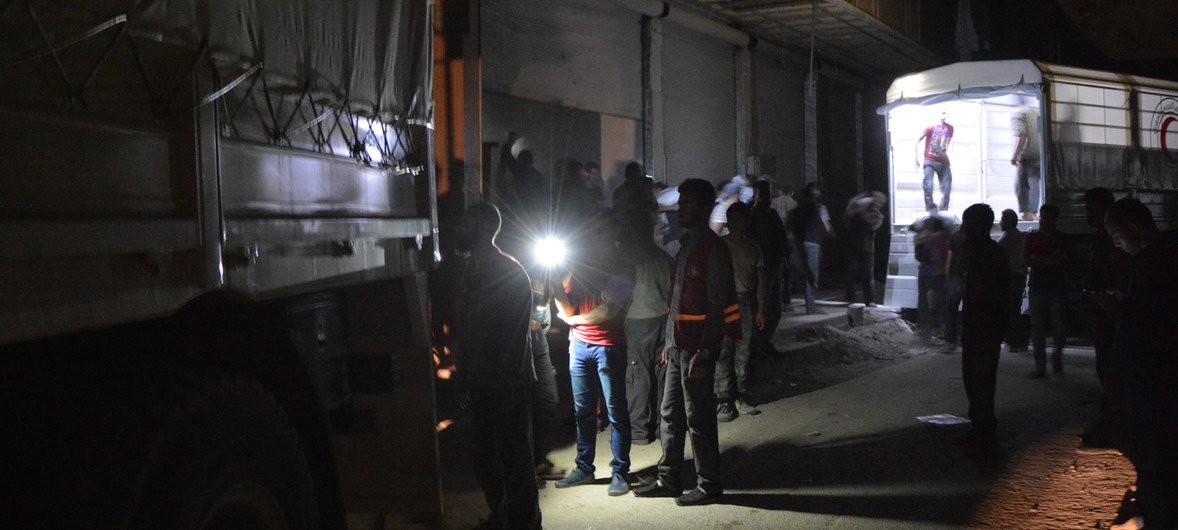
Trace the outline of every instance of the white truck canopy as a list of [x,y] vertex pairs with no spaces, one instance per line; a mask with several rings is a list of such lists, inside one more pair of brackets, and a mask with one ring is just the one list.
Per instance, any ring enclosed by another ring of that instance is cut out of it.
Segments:
[[893,81],[886,94],[886,104],[880,112],[905,104],[929,104],[960,99],[978,99],[1010,94],[1026,93],[1037,95],[1044,81],[1063,80],[1078,82],[1112,83],[1149,89],[1178,91],[1178,82],[1072,67],[1056,65],[1030,60],[989,61],[961,62],[902,76]]

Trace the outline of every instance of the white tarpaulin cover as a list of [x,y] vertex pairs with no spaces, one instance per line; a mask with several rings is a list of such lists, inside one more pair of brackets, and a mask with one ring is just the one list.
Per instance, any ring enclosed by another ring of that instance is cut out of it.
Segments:
[[1011,60],[1009,61],[994,61],[960,62],[900,77],[893,81],[886,94],[886,101],[889,107],[901,103],[922,102],[930,98],[947,96],[955,98],[958,94],[979,93],[990,93],[1004,87],[1014,87],[1022,85],[1038,85],[1042,83],[1043,77],[1042,72],[1035,62],[1028,60]]

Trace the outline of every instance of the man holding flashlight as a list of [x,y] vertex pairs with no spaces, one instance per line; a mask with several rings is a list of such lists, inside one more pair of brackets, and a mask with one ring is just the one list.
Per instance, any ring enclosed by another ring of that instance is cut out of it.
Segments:
[[[673,274],[672,296],[662,359],[666,364],[665,386],[661,411],[663,421],[661,435],[663,454],[658,466],[658,478],[636,488],[635,495],[641,497],[675,497],[679,506],[711,504],[721,496],[716,396],[713,392],[715,363],[725,335],[739,337],[740,314],[735,291],[731,257],[727,245],[708,227],[709,213],[715,200],[715,191],[709,182],[690,178],[679,186],[679,221],[685,231]],[[684,460],[685,437],[689,434],[691,438],[697,477],[697,487],[684,495],[679,472]]]
[[587,233],[590,252],[586,258],[577,262],[562,280],[561,288],[554,289],[558,316],[572,328],[569,369],[575,410],[577,442],[576,468],[554,485],[559,488],[590,484],[595,480],[594,465],[596,436],[597,384],[598,380],[603,393],[611,426],[612,475],[607,493],[614,497],[630,490],[626,477],[630,467],[631,425],[626,396],[625,376],[627,359],[624,320],[634,287],[634,274],[619,252],[616,243],[616,230],[606,210],[600,210],[590,218]]

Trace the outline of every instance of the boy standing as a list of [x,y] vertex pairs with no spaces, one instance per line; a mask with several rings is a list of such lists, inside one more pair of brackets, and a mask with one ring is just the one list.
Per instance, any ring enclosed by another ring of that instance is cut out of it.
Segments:
[[741,323],[741,336],[736,339],[726,336],[716,365],[715,390],[717,401],[717,421],[730,422],[741,414],[756,415],[759,411],[745,402],[744,398],[747,388],[747,368],[750,352],[750,343],[754,336],[755,330],[763,327],[765,319],[765,269],[762,251],[755,241],[747,236],[748,224],[751,209],[747,204],[738,202],[728,208],[728,235],[724,237],[732,259],[732,266]]

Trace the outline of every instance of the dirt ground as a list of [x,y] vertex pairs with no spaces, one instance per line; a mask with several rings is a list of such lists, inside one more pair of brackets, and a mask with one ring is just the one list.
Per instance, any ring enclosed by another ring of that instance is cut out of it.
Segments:
[[[725,496],[718,505],[679,509],[671,500],[605,496],[605,484],[558,490],[548,486],[540,491],[546,528],[1108,528],[1115,520],[1135,477],[1132,468],[1121,454],[1079,454],[1077,436],[1095,413],[1099,395],[1091,347],[1069,345],[1065,355],[1067,375],[1031,381],[1024,377],[1033,365],[1029,354],[1003,354],[999,369],[997,412],[1003,437],[1000,452],[987,459],[964,451],[959,442],[967,425],[938,426],[916,421],[917,416],[939,414],[967,415],[960,373],[960,353],[941,354],[943,345],[923,342],[896,316],[880,311],[859,328],[821,327],[802,330],[777,344],[783,356],[753,360],[749,371],[755,375],[752,390],[762,414],[720,425]],[[442,432],[445,504],[445,517],[426,526],[441,528],[473,528],[487,512],[470,469],[466,421],[458,415],[453,427]],[[658,444],[632,448],[632,472],[649,477],[662,451]],[[564,466],[572,466],[572,422],[566,422],[550,459]],[[608,477],[608,429],[598,436],[599,478]],[[389,527],[415,526],[393,520]]]

